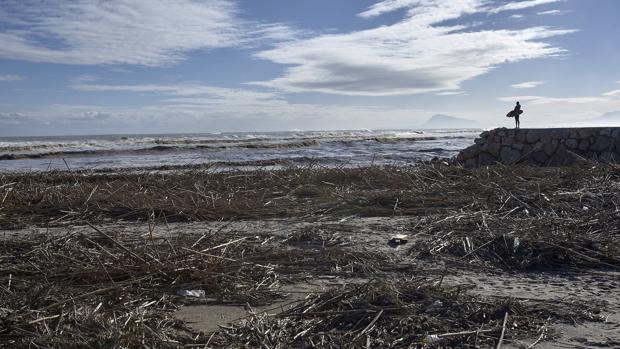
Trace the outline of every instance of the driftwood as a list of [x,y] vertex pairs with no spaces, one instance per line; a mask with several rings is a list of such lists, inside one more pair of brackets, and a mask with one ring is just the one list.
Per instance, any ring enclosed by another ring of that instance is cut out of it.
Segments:
[[[44,347],[166,348],[189,347],[259,348],[332,347],[493,347],[522,338],[538,338],[532,345],[552,336],[547,323],[601,319],[591,307],[577,301],[553,302],[474,296],[441,282],[449,268],[476,267],[512,271],[551,268],[616,268],[620,265],[619,238],[620,169],[612,164],[564,168],[493,167],[469,169],[437,162],[408,167],[383,167],[326,169],[315,167],[236,173],[215,173],[195,168],[182,172],[61,172],[0,175],[0,226],[5,229],[29,226],[70,226],[74,232],[56,235],[30,235],[0,240],[0,346],[17,348]],[[358,216],[406,216],[413,218],[408,262],[395,261],[385,254],[347,248],[338,235],[311,228],[282,237],[262,235],[255,239],[222,231],[229,221],[248,218],[283,218],[313,221],[328,217],[345,220]],[[280,314],[256,313],[214,333],[198,334],[170,315],[178,306],[189,303],[269,305],[283,297],[279,286],[322,275],[373,280],[307,297]],[[202,234],[158,235],[152,226],[171,221],[222,221],[219,229]],[[102,225],[109,222],[140,221],[150,227],[144,236],[122,234]],[[420,270],[411,262],[445,261],[445,270]],[[176,295],[179,290],[203,290],[206,297],[192,300]]]

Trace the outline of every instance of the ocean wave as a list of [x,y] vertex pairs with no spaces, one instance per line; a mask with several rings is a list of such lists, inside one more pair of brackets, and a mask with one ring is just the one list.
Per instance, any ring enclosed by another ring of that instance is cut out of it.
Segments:
[[0,153],[18,152],[29,151],[34,151],[42,149],[64,148],[68,148],[78,146],[83,146],[86,144],[82,143],[78,145],[71,143],[44,143],[42,144],[28,144],[14,145],[0,146]]
[[144,148],[124,149],[70,150],[62,150],[45,152],[27,153],[18,153],[0,154],[0,160],[18,160],[31,159],[54,158],[84,156],[117,155],[128,154],[162,153],[169,152],[200,151],[234,149],[275,149],[311,147],[320,145],[320,142],[313,140],[308,141],[277,143],[258,143],[236,144],[204,145],[187,146],[169,145],[157,145]]
[[195,165],[214,166],[228,169],[256,167],[279,167],[291,164],[305,166],[354,166],[368,164],[406,164],[439,156],[450,156],[456,151],[472,144],[477,133],[460,130],[445,132],[408,130],[355,130],[345,131],[278,132],[259,134],[236,133],[211,134],[151,135],[65,136],[61,137],[0,138],[0,160],[17,160],[13,161],[0,161],[0,172],[16,170],[33,171],[50,169],[65,169],[67,162],[71,169],[95,169],[154,168],[170,166],[174,168]]
[[439,147],[435,147],[437,148],[426,148],[417,150],[417,152],[426,153],[426,152],[433,153],[438,153],[450,151],[451,150]]

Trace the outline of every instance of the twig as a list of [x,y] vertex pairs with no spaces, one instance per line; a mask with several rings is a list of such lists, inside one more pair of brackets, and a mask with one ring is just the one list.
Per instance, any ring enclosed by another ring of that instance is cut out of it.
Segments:
[[501,334],[497,345],[496,348],[497,349],[501,349],[502,343],[504,338],[506,327],[508,316],[508,312],[506,312],[504,317]]
[[371,328],[376,323],[383,313],[384,311],[382,308],[380,311],[368,325],[353,339],[353,343],[354,342]]
[[139,260],[144,263],[148,263],[146,261],[136,254],[127,248],[122,244],[88,222],[85,222],[86,224],[97,232],[111,241],[120,248],[131,256]]

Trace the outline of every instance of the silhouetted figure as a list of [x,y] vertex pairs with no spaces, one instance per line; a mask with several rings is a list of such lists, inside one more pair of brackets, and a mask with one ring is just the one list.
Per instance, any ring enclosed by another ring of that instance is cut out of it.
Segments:
[[521,106],[519,102],[516,102],[516,105],[514,109],[507,114],[507,117],[514,117],[515,119],[515,124],[517,129],[520,128],[520,121],[519,119],[520,115],[524,112],[521,110]]

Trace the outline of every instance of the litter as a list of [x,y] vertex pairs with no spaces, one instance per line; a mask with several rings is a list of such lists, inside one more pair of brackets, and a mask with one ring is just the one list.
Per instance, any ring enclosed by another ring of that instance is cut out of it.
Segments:
[[201,298],[205,298],[206,293],[205,292],[204,290],[179,290],[175,293],[179,296],[190,297]]

